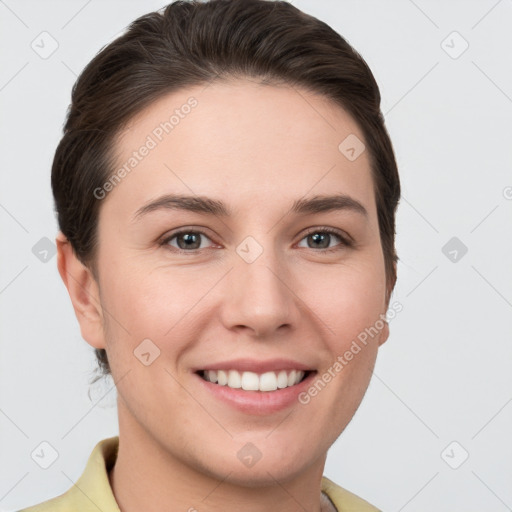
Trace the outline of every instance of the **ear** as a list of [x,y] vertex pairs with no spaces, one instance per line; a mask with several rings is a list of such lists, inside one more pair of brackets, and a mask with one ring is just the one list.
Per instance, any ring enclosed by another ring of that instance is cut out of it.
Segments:
[[380,346],[388,339],[389,335],[389,325],[387,321],[385,321],[384,324],[384,326],[380,332],[379,342],[379,346]]
[[[387,284],[385,305],[386,303],[386,310],[383,314],[385,315],[387,310],[389,307],[390,298],[396,282],[397,268],[396,261],[393,265],[394,267],[394,272],[395,278]],[[390,333],[389,330],[389,325],[387,321],[386,321],[384,326],[380,334],[379,343],[380,347],[388,338]]]
[[103,326],[103,317],[99,293],[99,287],[90,270],[79,261],[71,245],[63,233],[59,231],[56,238],[57,252],[57,264],[59,273],[67,289],[77,318],[80,325],[81,334],[84,340],[96,349],[106,348]]

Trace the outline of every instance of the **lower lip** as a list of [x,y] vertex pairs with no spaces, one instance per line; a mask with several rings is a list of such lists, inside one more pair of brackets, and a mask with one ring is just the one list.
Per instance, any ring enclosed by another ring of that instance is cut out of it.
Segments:
[[309,387],[317,372],[311,371],[305,379],[298,384],[285,388],[272,391],[247,391],[240,389],[231,388],[226,385],[220,385],[205,380],[199,375],[195,373],[195,377],[200,381],[207,391],[221,401],[240,411],[248,414],[261,415],[269,414],[283,410],[298,402],[298,395]]

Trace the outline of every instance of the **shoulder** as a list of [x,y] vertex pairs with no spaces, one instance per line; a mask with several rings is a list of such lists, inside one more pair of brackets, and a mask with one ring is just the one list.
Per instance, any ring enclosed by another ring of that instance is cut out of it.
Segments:
[[339,512],[381,512],[380,510],[363,499],[338,485],[323,475],[322,480],[322,489],[329,497]]
[[89,457],[85,469],[80,477],[65,493],[38,504],[32,505],[17,512],[68,512],[72,511],[87,512],[119,512],[119,508],[113,496],[108,477],[108,472],[116,460],[119,440],[119,436],[104,439],[97,443]]

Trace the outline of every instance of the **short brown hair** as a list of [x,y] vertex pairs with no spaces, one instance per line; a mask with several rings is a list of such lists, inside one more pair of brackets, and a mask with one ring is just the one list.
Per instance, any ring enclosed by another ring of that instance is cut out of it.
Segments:
[[[57,147],[52,168],[52,187],[59,226],[79,259],[98,278],[96,263],[98,214],[101,202],[93,191],[103,185],[114,171],[115,161],[113,150],[116,137],[123,125],[157,99],[173,91],[219,79],[240,77],[255,78],[264,83],[298,86],[328,98],[344,108],[354,119],[363,132],[370,156],[381,241],[388,284],[393,288],[396,280],[395,214],[400,196],[400,182],[393,149],[380,108],[380,91],[372,73],[365,61],[347,41],[325,23],[303,12],[284,0],[212,0],[208,2],[179,0],[159,10],[140,17],[130,24],[126,32],[101,50],[84,69],[74,85],[62,139]],[[104,374],[110,373],[106,350],[95,349],[99,365]]]

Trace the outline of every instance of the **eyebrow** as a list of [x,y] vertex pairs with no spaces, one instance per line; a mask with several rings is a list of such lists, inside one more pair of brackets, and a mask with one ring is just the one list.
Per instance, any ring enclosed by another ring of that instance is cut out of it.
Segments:
[[[149,213],[160,210],[181,210],[222,217],[229,217],[233,216],[233,212],[226,204],[221,201],[202,196],[190,196],[170,194],[165,194],[139,208],[134,215],[133,220],[137,220]],[[368,218],[368,213],[364,206],[357,200],[345,194],[339,194],[335,195],[318,195],[310,198],[295,200],[290,210],[294,214],[311,214],[332,211],[351,211],[362,215]]]

